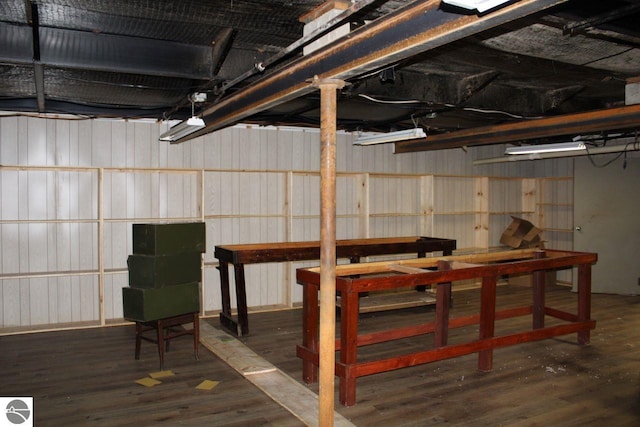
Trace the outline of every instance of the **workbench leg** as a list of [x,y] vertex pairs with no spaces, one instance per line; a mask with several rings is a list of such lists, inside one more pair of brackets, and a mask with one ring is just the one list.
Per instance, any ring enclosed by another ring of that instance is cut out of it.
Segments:
[[[318,304],[318,287],[307,284],[303,284],[303,304],[302,323],[303,327],[302,342],[302,346],[310,351],[316,356],[318,353],[318,319],[319,315]],[[314,383],[318,381],[318,367],[315,361],[311,360],[303,359],[303,381],[306,383]]]
[[248,316],[247,305],[246,290],[244,268],[244,264],[234,265],[235,275],[235,281],[237,301],[238,319],[239,327],[241,335],[246,335],[249,333]]
[[[532,309],[533,325],[533,329],[539,329],[544,328],[545,320],[545,285],[546,287],[545,279],[546,271],[544,270],[533,271],[532,279],[533,291],[533,304]],[[533,254],[535,259],[541,259],[545,257],[545,251],[537,251]]]
[[[591,264],[582,264],[578,266],[578,321],[581,322],[589,321],[591,319],[590,315],[591,309]],[[578,343],[582,345],[590,343],[590,334],[591,330],[587,328],[578,332]]]
[[533,321],[533,329],[539,329],[544,328],[545,322],[545,277],[546,271],[542,270],[533,272],[533,305],[532,309]]
[[[480,323],[479,339],[481,340],[494,337],[496,310],[496,287],[497,277],[483,277],[482,281],[481,296]],[[478,366],[481,371],[489,371],[492,369],[493,355],[493,348],[479,352]]]
[[217,267],[220,273],[221,300],[222,310],[220,317],[221,323],[224,327],[229,328],[229,323],[232,322],[232,318],[230,296],[229,271],[228,267],[228,263],[223,261],[219,261],[219,266]]
[[340,361],[345,367],[345,377],[339,378],[339,394],[340,402],[346,406],[353,406],[356,402],[356,377],[351,376],[351,371],[350,366],[357,362],[357,345],[358,327],[359,305],[359,297],[358,293],[350,292],[342,292],[341,306],[340,337],[341,342],[340,351]]
[[[436,285],[436,319],[434,335],[435,345],[436,348],[446,346],[448,342],[448,336],[449,316],[451,296],[451,282],[447,283],[440,283]],[[438,271],[447,271],[451,269],[450,263],[446,261],[438,261],[437,264]]]

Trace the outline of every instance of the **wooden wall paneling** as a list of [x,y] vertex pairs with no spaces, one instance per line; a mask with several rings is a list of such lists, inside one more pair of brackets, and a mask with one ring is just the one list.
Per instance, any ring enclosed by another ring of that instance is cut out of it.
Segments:
[[[133,122],[134,134],[134,145],[135,167],[140,168],[152,168],[160,166],[157,148],[159,143],[158,136],[155,131],[151,131],[153,127],[143,122]],[[167,164],[163,167],[172,168],[181,168],[183,163],[182,154],[184,148],[179,146],[171,146],[177,148],[175,155],[168,155]]]
[[29,311],[30,315],[27,325],[41,325],[49,323],[50,316],[49,311],[48,278],[42,277],[35,277],[29,279],[28,291],[29,289],[28,297]]
[[0,279],[0,285],[2,288],[2,302],[1,306],[2,314],[2,328],[19,326],[21,323],[22,313],[20,279]]
[[57,277],[56,295],[57,301],[58,318],[57,319],[58,323],[69,323],[73,321],[72,312],[72,307],[74,302],[72,298],[71,277],[67,276]]
[[370,191],[370,175],[367,173],[364,173],[357,175],[356,180],[357,190],[355,195],[356,199],[358,217],[357,238],[366,238],[370,237],[370,201],[369,197]]
[[[525,192],[522,179],[518,178],[490,177],[489,180],[489,211],[490,217],[488,247],[497,247],[501,246],[500,241],[501,236],[504,230],[512,221],[512,216],[521,217],[529,220],[535,209],[535,200],[533,206],[529,208],[525,208]],[[535,191],[533,195],[535,199]]]
[[457,239],[457,250],[473,250],[475,246],[475,207],[476,189],[474,177],[445,176],[434,176],[434,233],[439,237]]
[[489,186],[489,177],[477,177],[475,180],[475,193],[474,208],[475,212],[474,241],[475,248],[489,248],[489,197],[490,193]]
[[132,173],[134,184],[133,191],[134,197],[133,201],[134,205],[134,210],[133,215],[128,215],[128,217],[135,218],[152,218],[152,199],[153,195],[152,186],[152,180],[150,174],[140,173]]
[[128,286],[128,271],[111,273],[105,275],[105,308],[104,306],[106,320],[123,319],[122,293],[122,289]]
[[[283,194],[284,200],[283,198],[282,214],[284,215],[283,232],[283,241],[292,241],[293,237],[293,197],[294,192],[293,187],[294,179],[294,175],[292,171],[288,171],[287,173],[282,175],[284,189]],[[284,265],[284,275],[283,302],[287,307],[291,307],[293,303],[293,298],[294,288],[297,286],[295,278],[295,271],[292,267],[292,263],[288,263]]]
[[79,298],[75,303],[80,307],[80,318],[75,321],[89,322],[87,321],[99,321],[99,308],[98,281],[97,275],[91,275],[85,276],[83,275],[78,277],[80,283]]
[[203,285],[204,289],[202,303],[205,314],[208,315],[219,312],[222,309],[221,304],[221,299],[219,275],[219,271],[214,268],[207,268],[204,272],[204,276]]
[[59,277],[50,277],[46,279],[47,284],[45,286],[47,295],[46,297],[48,305],[47,311],[48,315],[46,320],[43,324],[52,324],[61,323],[60,316],[61,318],[60,311],[62,309],[59,305],[58,296],[58,281]]
[[79,125],[78,121],[69,121],[65,122],[68,127],[68,135],[69,153],[68,157],[69,161],[68,166],[81,166],[80,162],[79,135]]
[[19,296],[18,301],[20,309],[19,312],[20,316],[19,323],[20,326],[26,325],[30,325],[31,316],[30,293],[30,279],[18,279],[19,287]]
[[0,226],[0,238],[1,254],[0,265],[2,268],[2,274],[14,274],[20,272],[20,225],[16,223],[2,223]]
[[133,222],[123,221],[110,221],[106,220],[104,224],[104,244],[103,261],[105,270],[122,269],[127,269],[126,261],[128,256],[132,251],[132,247],[130,235],[132,231],[132,226]]
[[435,235],[433,222],[434,202],[434,180],[433,175],[424,175],[420,177],[420,207],[421,217],[420,228],[418,235],[424,236],[439,237]]
[[[553,178],[540,178],[537,180],[539,189],[538,202],[538,208],[541,225],[543,229],[542,237],[545,241],[546,246],[559,249],[573,250],[573,179],[569,177],[555,177]],[[573,280],[573,270],[569,269],[556,272],[558,282],[562,284],[570,286]]]
[[538,226],[539,212],[537,203],[538,199],[538,181],[533,178],[524,178],[521,180],[522,194],[522,206],[523,216]]
[[92,156],[91,165],[98,167],[109,167],[112,163],[112,146],[111,121],[105,120],[95,120],[93,128],[92,140],[88,141],[92,148]]
[[26,136],[27,159],[26,163],[30,165],[47,165],[53,163],[48,161],[47,156],[47,121],[35,120],[30,118],[20,123],[29,127],[25,130]]
[[5,117],[0,122],[0,139],[2,142],[0,145],[0,164],[7,165],[16,165],[20,163],[19,158],[19,153],[18,122],[18,117]]
[[[0,220],[17,220],[20,218],[19,213],[19,197],[18,195],[20,179],[19,180],[20,172],[16,170],[4,168],[0,168]],[[1,147],[4,144],[0,144]]]
[[110,128],[111,136],[110,140],[111,152],[111,158],[109,164],[110,167],[127,167],[127,142],[126,137],[127,133],[126,130],[128,123],[122,120],[115,120],[110,122],[111,130]]
[[[5,306],[7,302],[11,299],[11,294],[10,290],[5,282],[9,282],[0,278],[0,332],[10,321],[11,313],[5,313]],[[0,239],[1,237],[1,230],[0,232]],[[0,272],[1,270],[1,266],[0,264]]]
[[302,162],[299,167],[299,169],[311,171],[320,171],[320,133],[318,129],[305,129],[301,132],[302,138],[302,144],[300,144],[303,149]]
[[173,175],[169,173],[155,172],[157,173],[149,173],[150,183],[151,181],[150,213],[149,218],[164,218],[181,216],[184,202],[184,194],[177,179],[172,179]]
[[421,212],[420,207],[420,180],[418,176],[406,176],[380,175],[370,177],[370,193],[369,200],[373,203],[370,209],[371,221],[371,237],[414,235],[419,232],[419,228]]
[[[130,224],[143,220],[205,219],[208,247],[224,243],[239,243],[248,241],[315,240],[319,239],[319,137],[318,130],[264,129],[236,127],[217,132],[183,148],[156,143],[160,127],[151,123],[118,121],[51,121],[34,118],[1,118],[0,164],[32,165],[32,170],[2,169],[0,175],[0,274],[39,272],[43,278],[2,278],[2,318],[25,326],[40,320],[45,305],[49,323],[63,322],[98,321],[102,310],[103,323],[121,315],[120,284],[126,284],[126,257],[131,249]],[[464,154],[447,150],[434,156],[391,156],[388,147],[351,147],[352,135],[339,134],[339,143],[338,226],[340,238],[422,234],[456,238],[460,248],[479,246],[474,227],[485,210],[473,194],[478,190],[475,176],[405,175],[416,168],[467,174],[468,166],[444,167],[452,157],[464,164]],[[266,283],[254,293],[253,306],[293,306],[302,299],[294,278],[298,262],[287,265],[270,265],[256,271],[256,281]],[[539,205],[547,203],[543,216],[558,228],[547,232],[558,245],[570,244],[565,227],[572,217],[571,185],[560,181],[548,185],[550,193]],[[212,253],[206,253],[203,286],[203,311],[219,309],[219,279]],[[517,179],[504,181],[509,195],[503,209],[511,212],[512,188],[520,186],[520,203],[528,184]],[[501,233],[503,226],[493,226],[498,215],[490,205],[489,240]],[[38,297],[33,279],[48,279]],[[103,192],[99,191],[99,167],[103,167]],[[16,300],[19,310],[7,309],[10,300]],[[100,214],[103,218],[103,241],[99,238]],[[104,277],[102,305],[100,304],[100,278]],[[75,270],[95,272],[90,275],[72,275]],[[63,169],[58,166],[82,166],[76,170]],[[490,197],[496,188],[490,178]],[[103,210],[99,209],[99,197],[103,197]],[[106,271],[100,275],[100,261]],[[230,169],[214,170],[222,165]]]
[[359,229],[358,200],[359,196],[358,175],[350,174],[342,174],[338,173],[336,177],[336,235],[338,239],[357,238]]
[[104,169],[101,167],[98,171],[98,182],[97,195],[96,199],[97,203],[98,220],[97,225],[97,246],[96,250],[98,270],[97,284],[98,286],[98,316],[101,325],[105,325],[105,302],[104,263],[105,250],[104,227]]
[[56,120],[51,125],[53,128],[53,136],[51,139],[54,143],[54,152],[53,150],[54,165],[63,166],[71,166],[70,137],[70,121]]
[[39,273],[48,271],[48,252],[49,224],[40,222],[32,222],[28,224],[28,240],[25,242],[28,247],[28,272],[35,273]]
[[295,173],[293,179],[293,189],[292,210],[293,214],[292,221],[293,226],[292,231],[292,241],[319,240],[319,230],[320,198],[319,194],[320,182],[319,174],[315,173]]

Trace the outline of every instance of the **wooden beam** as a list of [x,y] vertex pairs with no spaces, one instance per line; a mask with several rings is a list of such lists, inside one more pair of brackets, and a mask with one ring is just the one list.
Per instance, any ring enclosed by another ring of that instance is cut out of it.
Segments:
[[469,129],[432,136],[425,138],[395,143],[395,153],[404,153],[455,148],[466,146],[476,146],[521,141],[554,136],[585,134],[603,131],[629,129],[640,127],[640,105],[631,105],[617,108],[565,115],[534,120],[529,120],[506,124]]

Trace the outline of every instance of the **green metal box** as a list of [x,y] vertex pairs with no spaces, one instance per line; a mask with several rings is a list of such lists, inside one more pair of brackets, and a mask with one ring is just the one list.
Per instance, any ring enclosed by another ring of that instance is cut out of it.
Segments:
[[174,255],[160,256],[134,254],[129,256],[127,261],[129,273],[129,286],[136,288],[160,288],[190,282],[200,282],[202,273],[201,268],[201,254],[197,252],[183,253]]
[[198,252],[202,253],[206,252],[206,235],[204,222],[186,223],[150,224],[133,224],[133,254],[158,255],[170,255],[189,252]]
[[124,318],[128,320],[141,322],[146,321],[151,321],[199,311],[200,307],[199,300],[199,282],[193,282],[157,289],[145,289],[126,287],[122,289]]

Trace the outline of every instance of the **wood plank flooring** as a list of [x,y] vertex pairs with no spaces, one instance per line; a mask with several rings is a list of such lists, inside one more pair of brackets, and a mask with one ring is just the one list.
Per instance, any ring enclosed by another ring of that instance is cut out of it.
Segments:
[[[121,326],[108,328],[44,333],[0,337],[0,396],[34,396],[35,426],[77,426],[94,425],[117,426],[147,426],[157,424],[199,426],[252,426],[267,425],[298,426],[305,425],[201,345],[197,362],[193,355],[192,336],[172,339],[170,350],[165,356],[165,370],[171,370],[175,376],[161,379],[162,384],[147,388],[134,382],[159,370],[159,361],[155,344],[142,342],[141,360],[134,360],[135,326]],[[199,390],[194,388],[206,379],[220,382],[213,390]]]
[[[428,426],[432,425],[489,426],[507,425],[524,426],[640,426],[640,296],[593,295],[592,317],[599,323],[592,333],[591,344],[584,347],[577,345],[576,334],[494,350],[494,371],[484,373],[477,370],[477,354],[357,379],[357,405],[347,408],[336,402],[336,411],[358,426]],[[295,345],[300,339],[301,311],[254,314],[250,316],[251,334],[241,339],[245,344],[300,382],[303,364],[295,356]],[[414,316],[434,317],[433,307],[418,308],[361,315],[361,332],[405,325]],[[365,348],[359,353],[359,360],[421,349],[432,344],[431,337],[417,337],[392,343]],[[506,308],[524,305],[531,301],[531,288],[519,286],[499,286],[498,291],[498,308]],[[477,313],[479,293],[476,289],[455,292],[452,316]],[[576,297],[568,288],[552,286],[547,291],[548,306],[575,312]],[[496,333],[506,333],[531,322],[530,316],[496,323]],[[453,331],[449,342],[477,337],[477,327],[469,327]]]
[[[358,426],[504,425],[515,426],[640,426],[640,296],[597,295],[593,296],[593,318],[598,321],[589,346],[578,346],[574,335],[495,350],[493,371],[485,373],[477,371],[477,355],[472,355],[358,379],[357,404],[347,409],[336,402],[336,411]],[[154,344],[143,343],[141,360],[134,361],[134,326],[119,327],[8,336],[0,336],[0,396],[34,395],[36,426],[128,425],[253,426],[259,425],[294,426],[303,424],[201,345],[199,361],[194,361],[190,337],[175,339],[166,355],[165,368],[173,371],[175,376],[164,379],[162,384],[148,388],[134,382],[158,370],[158,359]],[[301,310],[250,314],[251,334],[239,340],[300,383],[302,362],[294,354],[301,335]],[[405,324],[416,316],[433,317],[433,307],[422,307],[362,315],[361,331]],[[408,352],[431,344],[430,337],[418,337],[362,350],[362,360],[399,351]],[[504,308],[529,302],[531,289],[519,286],[500,286],[497,306]],[[479,293],[475,290],[454,292],[453,316],[477,311]],[[572,310],[575,306],[575,294],[562,287],[549,287],[547,293],[548,306]],[[477,336],[477,328],[469,327],[454,331],[449,342]],[[498,323],[497,332],[508,331],[531,320],[525,318]],[[196,390],[196,386],[205,379],[221,382],[212,390]],[[218,327],[218,318],[204,320]],[[309,385],[310,390],[317,392],[317,385]]]

